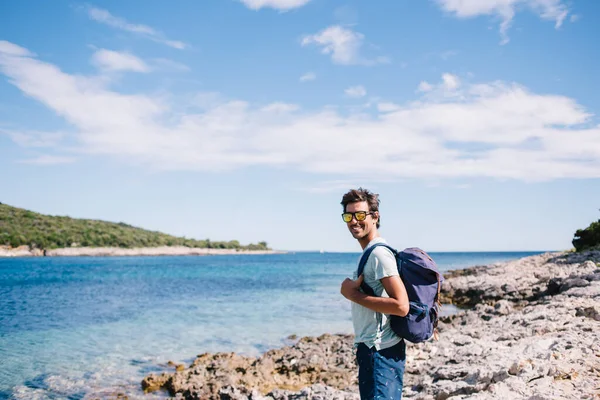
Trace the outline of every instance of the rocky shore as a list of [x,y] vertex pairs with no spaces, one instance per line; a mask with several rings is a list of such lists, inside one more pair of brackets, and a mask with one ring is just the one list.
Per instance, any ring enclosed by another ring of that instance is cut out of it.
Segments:
[[[549,253],[485,267],[477,267],[449,273],[443,288],[445,301],[472,308],[444,318],[440,324],[440,341],[408,345],[403,398],[412,399],[596,399],[600,398],[600,251],[582,253]],[[176,398],[244,400],[359,399],[351,335],[327,335],[301,338],[292,346],[269,351],[259,358],[249,358],[232,353],[200,354],[190,366],[172,364],[173,372],[148,375],[141,383],[146,392],[161,390]]]
[[182,246],[173,246],[134,248],[100,247],[74,247],[53,249],[45,250],[23,246],[12,248],[5,246],[0,246],[0,257],[30,257],[53,256],[166,256],[189,255],[223,255],[246,254],[267,254],[282,253],[284,252],[271,250],[249,250],[227,249],[203,248],[194,248]]

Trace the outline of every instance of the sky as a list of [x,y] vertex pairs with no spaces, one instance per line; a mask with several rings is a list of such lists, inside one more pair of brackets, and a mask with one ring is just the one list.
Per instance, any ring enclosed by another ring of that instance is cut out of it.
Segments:
[[265,241],[273,248],[283,250],[360,251],[341,218],[341,196],[351,188],[364,187],[381,195],[381,235],[396,248],[418,246],[429,251],[501,251],[569,249],[575,231],[600,218],[600,75],[597,68],[600,62],[600,2],[552,0],[381,0],[377,1],[305,0],[99,1],[95,2],[22,0],[0,4],[0,202],[42,213],[120,222],[193,239],[238,240],[243,244]]

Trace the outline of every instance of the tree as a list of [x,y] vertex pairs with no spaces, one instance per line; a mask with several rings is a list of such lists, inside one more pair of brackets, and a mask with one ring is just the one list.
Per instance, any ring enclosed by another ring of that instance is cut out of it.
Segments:
[[572,242],[573,245],[577,251],[581,251],[592,248],[596,246],[600,246],[600,218],[598,221],[591,223],[588,227],[584,229],[580,229],[575,232],[575,236]]

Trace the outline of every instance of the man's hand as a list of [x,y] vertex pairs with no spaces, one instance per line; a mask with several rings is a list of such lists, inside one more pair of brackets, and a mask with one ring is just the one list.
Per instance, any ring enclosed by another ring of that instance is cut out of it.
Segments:
[[359,289],[363,281],[363,276],[362,274],[355,280],[347,278],[342,282],[340,291],[343,296],[349,300],[353,299],[357,293],[360,293]]
[[409,302],[405,287],[400,277],[395,275],[386,277],[380,280],[385,290],[389,297],[371,296],[360,291],[360,286],[363,282],[364,278],[362,274],[355,280],[347,278],[342,283],[340,293],[347,299],[373,311],[380,313],[402,316],[406,316],[409,311]]

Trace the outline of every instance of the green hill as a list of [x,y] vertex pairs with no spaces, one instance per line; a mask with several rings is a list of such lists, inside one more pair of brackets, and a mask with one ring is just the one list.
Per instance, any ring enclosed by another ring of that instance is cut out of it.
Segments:
[[243,246],[236,240],[225,242],[215,242],[208,240],[196,240],[138,228],[121,222],[115,223],[97,220],[77,219],[64,216],[50,216],[15,207],[0,203],[0,245],[15,247],[26,245],[32,248],[47,249],[61,248],[74,246],[85,247],[112,247],[129,248],[171,246],[182,246],[198,248],[215,248],[249,250],[268,250],[267,242]]

